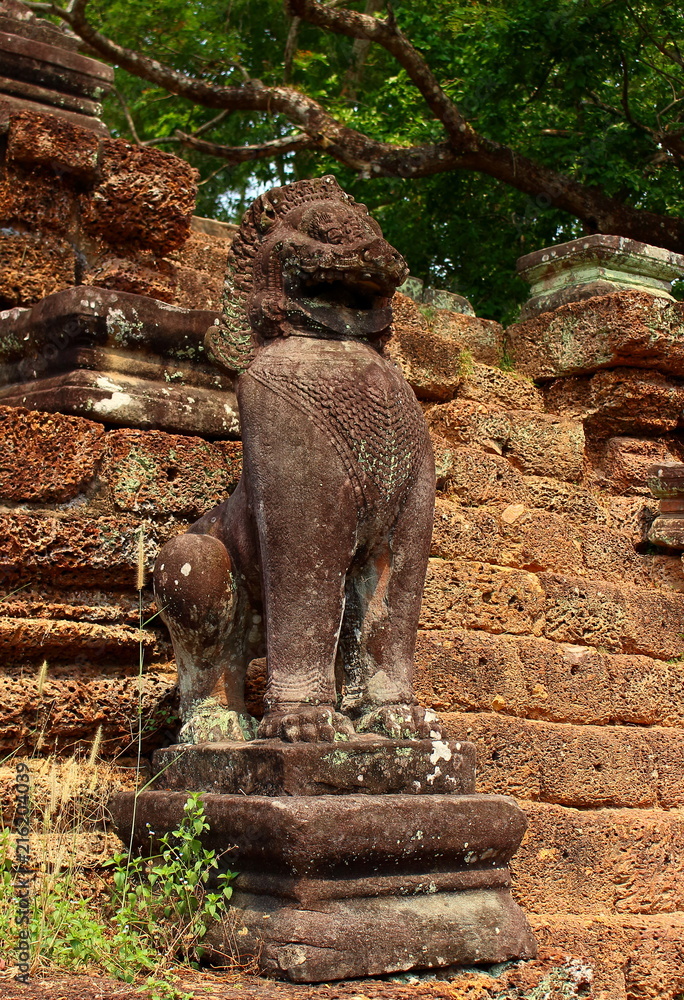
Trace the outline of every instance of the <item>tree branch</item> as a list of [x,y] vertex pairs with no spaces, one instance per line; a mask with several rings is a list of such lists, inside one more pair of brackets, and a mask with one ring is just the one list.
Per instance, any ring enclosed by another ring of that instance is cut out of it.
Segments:
[[205,154],[225,159],[231,163],[239,163],[269,158],[287,153],[301,150],[312,146],[313,142],[310,137],[304,134],[296,134],[265,142],[261,144],[236,147],[215,144],[202,140],[176,129],[175,135],[183,145]]
[[364,39],[379,44],[389,52],[405,70],[436,118],[442,123],[455,147],[466,150],[469,146],[469,139],[476,134],[457,107],[445,93],[423,57],[397,27],[391,9],[386,22],[345,8],[337,10],[314,0],[285,0],[286,8],[292,16],[296,16],[325,30],[357,39]]
[[[178,71],[154,59],[124,47],[99,33],[86,19],[87,0],[75,0],[70,10],[51,6],[50,11],[61,18],[100,55],[137,76],[204,107],[230,111],[252,111],[281,115],[304,134],[252,147],[222,147],[207,143],[214,153],[236,162],[283,154],[286,144],[294,142],[322,151],[366,177],[377,176],[413,178],[462,169],[482,172],[532,197],[542,208],[551,205],[580,219],[589,232],[613,233],[684,252],[684,220],[631,208],[597,188],[586,186],[523,156],[512,149],[478,134],[465,120],[437,82],[423,58],[398,29],[391,16],[385,21],[344,9],[337,10],[312,0],[285,0],[290,13],[323,28],[355,38],[367,38],[383,46],[402,65],[447,133],[447,142],[406,147],[378,141],[339,122],[311,97],[291,87],[266,85],[255,79],[231,87],[213,84]],[[194,144],[201,141],[189,136],[181,141]]]

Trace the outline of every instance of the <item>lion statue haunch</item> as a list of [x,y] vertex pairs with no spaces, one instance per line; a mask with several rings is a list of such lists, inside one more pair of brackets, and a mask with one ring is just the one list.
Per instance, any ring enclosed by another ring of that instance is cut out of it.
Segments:
[[[154,568],[157,600],[171,633],[179,671],[183,741],[262,738],[327,742],[359,732],[374,732],[397,738],[440,736],[436,715],[417,706],[413,691],[414,647],[432,527],[434,496],[434,463],[426,424],[414,394],[395,365],[383,357],[382,349],[391,332],[391,297],[408,272],[403,258],[382,238],[381,230],[364,207],[343,192],[332,176],[276,188],[258,198],[248,211],[231,249],[223,321],[207,333],[207,347],[218,363],[236,375],[243,436],[243,474],[234,495],[164,547]],[[264,717],[258,726],[244,708],[244,677],[250,660],[266,654],[268,669]]]

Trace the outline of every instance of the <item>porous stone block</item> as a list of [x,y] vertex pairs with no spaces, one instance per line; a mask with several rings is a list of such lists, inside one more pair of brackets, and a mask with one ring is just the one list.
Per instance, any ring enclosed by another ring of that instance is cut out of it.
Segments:
[[678,376],[684,376],[684,304],[638,291],[627,290],[570,303],[511,326],[506,331],[508,345],[517,369],[535,379],[594,372],[604,368],[633,367],[660,371]]
[[[609,509],[613,499],[595,489],[591,490],[575,484],[545,476],[524,476],[505,458],[473,445],[452,444],[433,433],[432,437],[435,454],[438,492],[448,499],[456,500],[465,507],[499,504],[512,505],[524,504],[530,507],[556,513],[572,523],[582,524],[591,523],[621,526],[624,522],[624,515],[614,518]],[[638,541],[644,541],[642,532]]]
[[173,746],[155,753],[154,768],[165,788],[198,790],[217,793],[277,796],[303,796],[329,794],[466,794],[475,792],[475,747],[466,743],[445,743],[440,740],[420,740],[390,741],[375,737],[357,737],[333,745],[318,743],[288,743],[278,740],[257,740],[244,743],[211,743],[192,746]]
[[447,400],[454,397],[463,379],[465,366],[462,347],[447,335],[437,335],[430,329],[426,318],[414,303],[398,293],[393,300],[394,333],[386,348],[386,352],[400,367],[406,379],[414,390],[419,399],[434,400]]
[[[0,696],[3,706],[0,728],[0,750],[12,754],[20,745],[27,752],[47,749],[72,756],[77,745],[85,749],[96,737],[99,730],[107,755],[112,758],[135,747],[137,740],[137,722],[139,709],[142,717],[142,742],[146,753],[160,744],[178,722],[175,701],[175,673],[146,673],[141,682],[131,662],[128,676],[121,676],[121,668],[99,671],[78,661],[78,656],[98,654],[92,647],[85,655],[82,650],[68,665],[50,664],[41,693],[36,686],[37,668],[28,676],[25,668],[8,671],[0,679]],[[140,654],[130,650],[131,661]]]
[[561,947],[581,956],[594,967],[594,984],[591,995],[599,1000],[676,1000],[684,988],[684,916],[680,913],[635,916],[621,915],[544,914],[531,916],[531,921],[541,945]]
[[523,480],[525,491],[524,497],[529,506],[553,512],[574,523],[582,525],[590,523],[620,526],[614,523],[614,518],[610,511],[610,499],[597,491],[546,476],[524,476]]
[[[0,167],[0,220],[11,225],[2,227],[13,231],[3,235],[3,240],[15,234],[31,236],[36,239],[42,239],[45,230],[49,231],[48,236],[53,235],[66,239],[71,247],[74,228],[77,224],[77,206],[75,190],[68,181],[57,181],[52,170],[44,168],[34,170],[28,167],[13,164]],[[32,269],[31,260],[25,262],[27,269]],[[69,284],[76,284],[73,276]]]
[[607,294],[627,288],[641,290],[671,300],[671,282],[684,274],[684,257],[663,248],[614,235],[594,234],[539,250],[518,259],[517,268],[519,275],[531,284],[531,297],[521,310],[521,318],[526,319],[539,313],[553,310],[566,303]]
[[[38,302],[45,297],[72,286],[75,280],[76,256],[69,242],[57,236],[0,232],[0,309],[9,311],[15,306]],[[0,323],[5,327],[6,313],[0,312]]]
[[151,254],[135,253],[123,256],[119,250],[108,249],[99,254],[91,260],[84,274],[84,283],[88,285],[152,298],[164,302],[177,304],[176,299],[177,284],[175,270],[169,262],[163,259],[151,259]]
[[545,571],[537,573],[475,561],[430,558],[421,613],[421,627],[427,629],[458,628],[479,629],[486,632],[544,636],[557,642],[603,647],[609,652],[642,655],[662,659],[678,658],[682,650],[680,623],[684,614],[684,595],[679,592],[662,591],[647,587],[582,576],[573,577]]
[[453,445],[433,432],[431,434],[435,456],[437,489],[446,495],[455,497],[468,506],[497,501],[514,502],[526,496],[526,491],[522,475],[505,458],[487,453],[484,449],[471,445]]
[[183,160],[155,149],[134,146],[121,140],[102,140],[99,165],[102,180],[91,191],[82,196],[82,218],[85,229],[112,242],[133,242],[136,246],[164,252],[172,251],[182,245],[188,235],[196,197],[197,172]]
[[525,802],[523,806],[529,822],[529,827],[512,865],[517,897],[526,910],[532,913],[581,913],[608,914],[671,913],[684,910],[684,810],[620,809],[578,810],[548,803]]
[[168,255],[168,260],[174,264],[176,280],[176,304],[188,308],[202,308],[220,311],[227,266],[227,257],[232,241],[232,233],[227,225],[228,232],[214,233],[196,229],[197,224],[214,220],[198,220],[193,217],[191,230],[187,241],[177,250]]
[[663,463],[676,462],[683,456],[681,442],[674,436],[654,440],[620,436],[609,438],[605,443],[598,459],[594,479],[602,485],[616,492],[646,495],[650,494],[649,479],[649,471],[654,463]]
[[146,654],[154,651],[156,641],[154,633],[129,626],[43,618],[18,618],[2,616],[0,620],[0,649],[5,665],[16,665],[41,661],[47,658],[52,665],[56,662],[95,662],[99,659],[112,663],[135,664],[138,660],[141,647]]
[[59,414],[38,413],[19,408],[0,406],[0,494],[4,501],[65,502],[77,496],[94,477],[102,447],[103,425]]
[[474,310],[471,304],[465,297],[450,291],[436,289],[430,286],[426,286],[422,280],[410,275],[398,290],[401,294],[409,298],[416,303],[468,315],[475,316]]
[[139,537],[142,528],[144,538],[146,570],[150,571],[162,543],[186,527],[171,520],[162,523],[142,522],[125,516],[81,517],[65,517],[63,513],[26,513],[22,511],[12,511],[0,515],[0,577],[15,584],[40,581],[64,585],[104,587],[112,585],[133,586],[137,573]]
[[659,727],[589,726],[526,720],[491,713],[442,713],[445,734],[475,741],[478,758],[478,786],[485,792],[510,794],[522,799],[549,802],[576,808],[671,808],[684,806],[684,791],[681,780],[684,757],[680,728]]
[[8,161],[31,167],[51,169],[55,174],[67,173],[86,181],[94,180],[97,175],[97,163],[99,140],[92,130],[79,127],[56,115],[44,115],[28,112],[22,112],[13,117],[8,137],[7,155]]
[[535,572],[548,571],[619,583],[632,582],[639,586],[652,587],[655,582],[651,557],[635,552],[631,533],[601,524],[574,522],[566,516],[523,503],[500,504],[475,507],[457,505],[450,499],[438,497],[436,503],[431,556],[448,560],[459,558]]
[[498,322],[438,308],[428,313],[429,328],[435,336],[448,338],[459,344],[476,362],[494,366],[498,365],[504,354],[504,329]]
[[485,404],[489,407],[496,410],[531,411],[544,412],[544,396],[529,378],[514,372],[504,371],[499,368],[472,361],[464,364],[463,380],[458,389],[458,399],[466,399]]
[[528,572],[462,560],[445,561],[430,558],[425,586],[421,614],[421,627],[427,629],[449,627],[478,628],[488,632],[520,634],[541,634],[544,627],[545,594],[536,575]]
[[503,331],[499,323],[428,306],[420,306],[399,292],[393,297],[393,335],[386,348],[388,355],[397,361],[419,398],[442,400],[451,398],[459,386],[466,368],[473,360],[486,364],[497,364],[503,354]]
[[536,572],[545,569],[579,573],[584,571],[579,530],[559,515],[533,508],[521,503],[475,507],[464,507],[438,497],[436,504],[431,553],[433,557],[449,560],[459,558]]
[[656,371],[643,371],[621,367],[589,376],[568,377],[554,380],[546,388],[544,394],[548,409],[583,421],[585,430],[597,435],[628,435],[636,433],[659,434],[677,429],[681,425],[684,408],[684,385],[679,380]]
[[493,635],[487,632],[456,629],[438,629],[418,633],[416,652],[416,690],[421,703],[438,711],[495,712],[514,717],[591,725],[684,726],[684,678],[679,661],[669,662],[644,656],[615,654],[589,646],[557,642],[530,636]]
[[108,433],[105,440],[104,459],[98,475],[108,485],[116,508],[123,511],[176,515],[195,518],[221,503],[232,493],[237,484],[236,470],[226,459],[226,452],[217,445],[195,437],[168,434],[160,431],[126,429]]
[[[223,851],[230,846],[231,865],[241,872],[233,895],[235,926],[212,925],[204,940],[210,951],[224,952],[229,938],[242,954],[256,955],[262,971],[297,981],[312,982],[434,966],[495,962],[534,955],[537,949],[524,916],[509,895],[507,865],[525,830],[524,815],[510,798],[481,795],[329,795],[264,797],[207,793],[201,797],[210,828],[200,836],[204,845]],[[119,836],[146,850],[182,816],[186,792],[144,791],[135,799],[130,792],[114,796],[111,806]]]
[[684,614],[684,595],[622,585],[606,581],[602,582],[542,572],[538,578],[545,595],[543,611],[544,618],[543,635],[556,641],[601,646],[612,652],[639,654],[664,659],[680,657],[682,648],[681,625]]
[[552,467],[557,478],[575,481],[581,477],[584,459],[584,432],[581,422],[551,415],[525,411],[492,411],[483,403],[457,399],[446,404],[431,406],[425,414],[432,433],[451,443],[481,446],[486,450],[504,456],[523,473],[542,475]]

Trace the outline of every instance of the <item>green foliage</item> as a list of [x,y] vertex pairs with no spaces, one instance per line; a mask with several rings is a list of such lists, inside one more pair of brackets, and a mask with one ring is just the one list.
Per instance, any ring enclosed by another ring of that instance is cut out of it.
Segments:
[[[160,855],[147,859],[118,853],[111,863],[115,891],[113,899],[118,921],[150,943],[153,948],[162,950],[172,944],[174,953],[190,960],[201,956],[201,940],[207,932],[209,921],[221,918],[232,894],[230,883],[236,874],[229,871],[216,874],[217,891],[209,891],[208,885],[213,873],[220,866],[215,851],[203,848],[200,837],[209,828],[198,793],[190,795],[184,806],[184,815],[177,829],[160,837]],[[174,937],[171,943],[168,938],[170,926]]]
[[[188,995],[176,987],[172,964],[180,958],[193,964],[202,954],[201,942],[211,921],[220,919],[227,912],[234,872],[220,871],[216,852],[204,849],[200,837],[209,828],[198,793],[188,797],[178,829],[159,838],[160,853],[149,858],[118,854],[106,865],[111,869],[113,884],[111,898],[103,904],[95,898],[85,898],[76,886],[73,871],[44,870],[32,886],[30,921],[33,966],[52,965],[78,972],[93,967],[126,982],[138,981],[142,975],[152,1000],[189,1000]],[[0,936],[9,965],[18,944],[11,836],[8,830],[0,830]]]
[[[661,214],[680,215],[684,209],[682,159],[671,151],[684,133],[684,81],[677,42],[684,32],[684,9],[672,0],[547,0],[398,0],[392,5],[399,25],[427,60],[448,94],[480,134],[583,184],[597,187],[628,205]],[[170,141],[161,147],[189,158],[202,172],[198,213],[235,221],[255,194],[272,184],[329,171],[376,215],[391,242],[406,256],[412,273],[430,284],[469,296],[480,315],[510,321],[528,289],[514,272],[518,255],[582,235],[581,224],[540,197],[531,197],[483,175],[462,170],[417,180],[360,177],[319,153],[302,152],[232,168],[219,159],[201,158]],[[289,28],[280,0],[206,0],[91,0],[91,21],[118,41],[154,55],[177,68],[220,84],[240,82],[244,72],[271,85],[284,82],[283,56]],[[325,33],[303,22],[298,31],[292,82],[343,121],[378,140],[408,145],[442,141],[445,135],[405,73],[383,48],[371,45],[361,73],[349,82],[355,58],[353,39]],[[216,115],[118,71],[118,86],[144,140],[172,136],[175,128],[191,131],[207,123]],[[230,145],[254,144],[293,131],[280,115],[229,114],[206,137]],[[117,134],[131,136],[122,108],[113,97],[107,101],[106,118]],[[360,0],[346,5],[363,11]]]

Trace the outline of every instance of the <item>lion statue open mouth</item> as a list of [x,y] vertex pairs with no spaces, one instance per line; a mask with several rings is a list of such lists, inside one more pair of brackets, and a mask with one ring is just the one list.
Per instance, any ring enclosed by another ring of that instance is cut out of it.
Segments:
[[[277,188],[259,197],[248,210],[232,247],[222,321],[207,333],[207,348],[219,364],[236,375],[243,436],[243,476],[233,496],[163,548],[154,571],[157,600],[171,632],[178,665],[183,723],[181,738],[189,742],[260,737],[311,741],[347,738],[355,732],[375,732],[396,738],[440,736],[437,718],[417,705],[413,692],[414,645],[431,534],[434,499],[434,464],[426,424],[414,394],[395,365],[383,357],[382,348],[391,334],[391,297],[408,273],[404,260],[383,238],[378,224],[330,176]],[[264,718],[258,726],[244,708],[244,678],[249,661],[265,654],[269,665]]]

